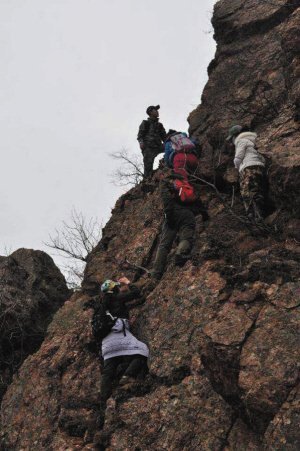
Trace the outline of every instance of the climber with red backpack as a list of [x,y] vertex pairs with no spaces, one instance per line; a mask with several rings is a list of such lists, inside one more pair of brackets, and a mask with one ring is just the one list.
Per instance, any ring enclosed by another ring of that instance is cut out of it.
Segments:
[[199,160],[197,150],[198,143],[195,139],[188,138],[186,133],[180,132],[170,129],[167,134],[165,145],[165,155],[164,157],[165,163],[168,167],[173,168],[175,172],[182,174],[187,181],[188,179],[188,174],[194,174],[199,166]]
[[202,203],[198,190],[187,182],[183,174],[173,171],[160,181],[160,192],[164,208],[165,220],[163,226],[160,242],[157,252],[152,277],[155,280],[160,280],[164,272],[168,255],[171,250],[173,242],[177,234],[179,235],[179,243],[175,255],[175,265],[179,266],[183,266],[186,261],[191,258],[191,252],[196,224],[195,216],[201,214],[204,221],[210,218]]

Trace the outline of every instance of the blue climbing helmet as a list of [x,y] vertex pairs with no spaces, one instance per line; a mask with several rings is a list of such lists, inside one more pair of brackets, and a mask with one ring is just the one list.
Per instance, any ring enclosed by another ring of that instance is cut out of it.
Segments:
[[101,291],[104,293],[113,293],[113,291],[114,287],[120,285],[120,283],[112,280],[108,279],[101,285]]

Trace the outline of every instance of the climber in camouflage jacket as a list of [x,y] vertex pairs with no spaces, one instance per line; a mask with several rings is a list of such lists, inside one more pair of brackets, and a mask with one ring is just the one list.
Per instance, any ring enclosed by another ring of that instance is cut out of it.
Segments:
[[235,153],[234,164],[239,172],[241,194],[246,212],[249,218],[257,221],[261,221],[265,215],[266,200],[267,196],[268,178],[265,169],[265,159],[256,146],[257,134],[249,131],[248,127],[239,125],[234,125],[229,131],[229,135],[226,140],[231,140],[235,146]]
[[164,153],[164,142],[166,138],[166,132],[163,125],[159,121],[159,113],[158,111],[160,107],[159,105],[155,106],[149,106],[146,111],[149,116],[148,120],[143,120],[139,128],[138,134],[137,138],[143,155],[144,165],[144,178],[148,178],[152,176],[153,170],[153,165],[155,157],[160,153]]

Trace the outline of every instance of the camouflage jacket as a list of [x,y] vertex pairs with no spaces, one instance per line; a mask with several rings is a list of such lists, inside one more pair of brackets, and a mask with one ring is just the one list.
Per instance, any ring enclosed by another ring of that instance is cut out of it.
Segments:
[[164,142],[166,138],[166,132],[163,125],[159,121],[158,119],[154,119],[148,118],[147,120],[143,120],[139,128],[137,139],[138,139],[139,143],[144,143],[145,147],[156,147],[161,146],[162,142]]

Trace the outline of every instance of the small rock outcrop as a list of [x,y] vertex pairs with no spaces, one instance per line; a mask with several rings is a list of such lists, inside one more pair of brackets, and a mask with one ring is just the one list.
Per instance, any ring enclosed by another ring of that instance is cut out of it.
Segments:
[[[202,188],[202,198],[209,211],[210,220],[204,223],[200,215],[197,220],[192,258],[181,268],[174,266],[175,243],[169,256],[166,271],[159,284],[150,292],[147,277],[138,267],[152,268],[163,221],[163,212],[158,190],[159,179],[165,174],[161,167],[151,182],[143,183],[123,195],[117,202],[110,220],[104,228],[102,240],[89,256],[82,288],[56,313],[41,348],[26,359],[2,401],[2,451],[73,451],[77,450],[138,451],[298,451],[300,447],[299,423],[300,381],[300,294],[299,113],[300,96],[298,39],[300,2],[294,0],[250,1],[222,0],[216,3],[213,23],[218,46],[216,56],[209,68],[209,80],[204,90],[201,104],[189,117],[191,134],[202,143],[201,174],[198,181]],[[126,389],[119,388],[116,379],[113,394],[109,401],[104,428],[100,435],[97,431],[94,406],[99,402],[101,359],[99,346],[91,339],[89,298],[97,294],[104,279],[125,276],[142,287],[147,302],[132,311],[133,333],[150,347],[149,373],[145,379]],[[247,220],[239,194],[231,185],[233,150],[225,140],[229,126],[246,121],[260,136],[259,148],[268,157],[268,172],[270,177],[269,214],[265,224],[257,224]],[[96,446],[87,430],[98,434]]]
[[12,381],[12,376],[27,357],[37,351],[45,336],[47,328],[51,321],[55,312],[59,309],[70,296],[70,292],[67,287],[63,276],[50,257],[45,252],[25,249],[19,249],[9,256],[0,258],[0,374],[0,399],[2,399],[8,384]]

